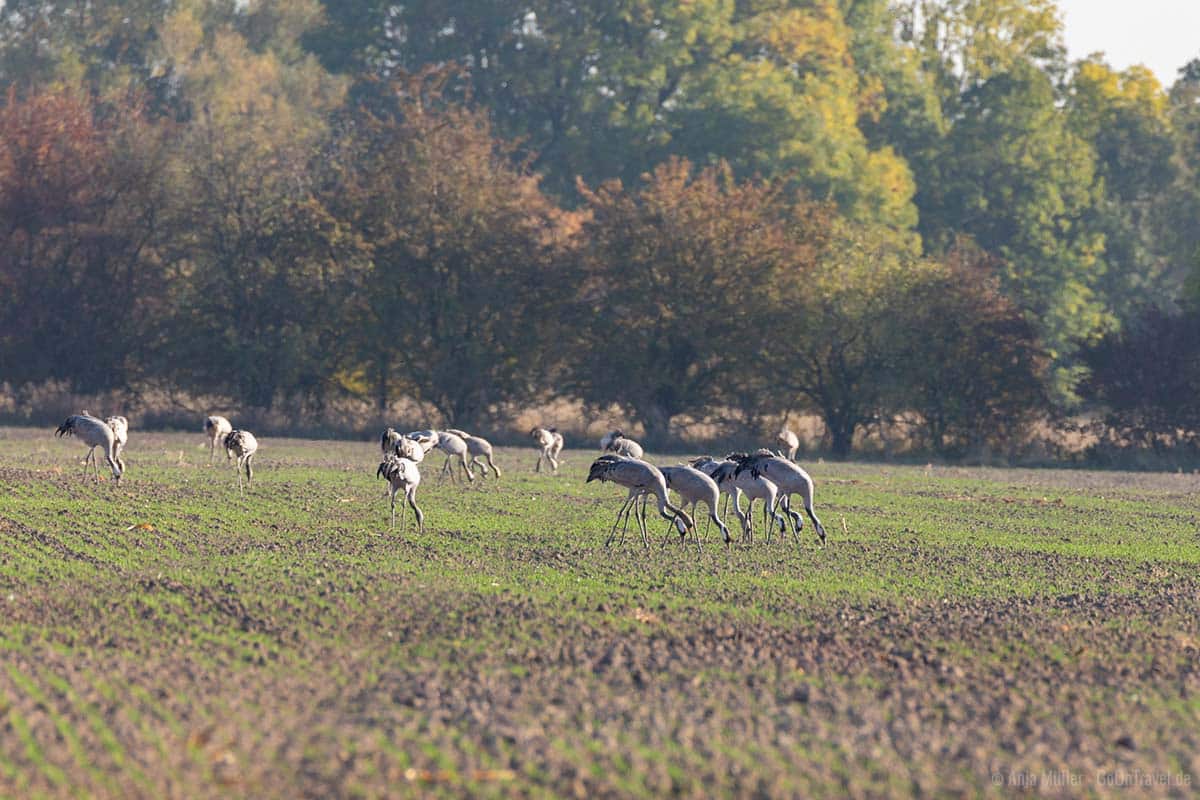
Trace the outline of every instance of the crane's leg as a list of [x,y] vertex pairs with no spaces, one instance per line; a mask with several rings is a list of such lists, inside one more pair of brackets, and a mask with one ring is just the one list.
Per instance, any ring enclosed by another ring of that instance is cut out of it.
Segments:
[[780,501],[778,494],[769,494],[766,503],[764,510],[764,522],[767,518],[768,511],[773,525],[778,525],[779,531],[781,537],[786,537],[787,525],[785,518],[777,511]]
[[803,498],[805,511],[813,523],[815,529],[819,537],[820,542],[822,546],[826,544],[826,533],[822,524],[814,512],[811,497],[805,495]]
[[[617,528],[621,522],[622,515],[628,507],[633,495],[632,490],[619,510],[609,535],[604,545],[608,547],[615,536]],[[622,533],[622,543],[624,538],[624,533]]]
[[647,498],[643,493],[642,498],[641,510],[639,514],[636,501],[634,507],[634,514],[637,519],[644,546],[649,548],[649,541],[648,528],[646,522],[646,508]]
[[[401,507],[401,532],[405,531],[406,521],[406,507],[402,502]],[[407,499],[407,485],[405,488],[405,495]],[[393,494],[393,504],[396,497]]]
[[417,487],[410,485],[406,491],[406,497],[409,504],[412,508],[416,517],[418,533],[423,533],[423,513],[416,503],[415,498]]
[[487,464],[493,471],[498,480],[501,476],[501,472],[495,464],[491,452],[486,455],[486,460]]
[[540,452],[535,466],[535,473],[540,473],[543,459],[545,454]]
[[460,454],[459,456],[462,467],[469,481],[473,482],[474,476],[469,464],[467,462],[465,454]]
[[740,489],[734,486],[729,501],[732,505],[734,512],[742,527],[743,531],[743,537],[746,542],[752,541],[752,526],[748,524],[747,516],[742,512],[740,504],[742,493]]
[[395,485],[389,482],[390,519],[389,530],[394,529],[395,525],[395,494],[396,490]]
[[803,520],[799,513],[792,510],[790,500],[790,493],[784,493],[780,492],[780,506],[785,514],[792,519],[793,525],[793,533],[798,536],[799,532],[802,528],[803,524]]
[[253,470],[252,465],[253,453],[250,454],[245,457],[245,467],[248,488],[252,483]]
[[635,525],[640,528],[640,523],[638,522],[637,503],[639,496],[636,491],[631,489],[634,495],[630,504],[625,511],[625,520],[622,532],[621,543],[623,544],[624,539],[627,532],[629,522],[632,514]]
[[[621,531],[621,537],[618,544],[623,545],[627,532],[628,526],[630,519],[630,510],[632,503],[627,501],[626,505],[622,508],[624,515],[624,522]],[[618,516],[620,518],[620,512]]]

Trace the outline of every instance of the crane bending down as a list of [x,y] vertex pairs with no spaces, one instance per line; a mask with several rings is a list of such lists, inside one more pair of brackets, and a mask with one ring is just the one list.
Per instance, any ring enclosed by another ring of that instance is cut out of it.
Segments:
[[[204,430],[210,441],[210,463],[212,462],[217,445],[223,442],[226,435],[234,429],[227,418],[217,415],[211,415],[206,418],[204,425]],[[226,453],[228,461],[232,456],[232,454],[227,448]]]
[[419,464],[425,457],[426,449],[414,439],[396,432],[393,428],[389,427],[381,434],[380,441],[381,451],[384,456],[393,455],[401,458],[405,458]]
[[450,476],[451,480],[454,481],[454,470],[452,462],[457,459],[470,482],[474,480],[474,475],[466,457],[469,451],[468,445],[464,439],[456,434],[445,431],[432,431],[437,439],[436,447],[446,453],[447,457],[442,467],[441,474]]
[[235,429],[226,435],[224,439],[224,447],[237,458],[236,465],[239,481],[239,491],[243,491],[243,470],[245,474],[245,482],[247,486],[251,484],[253,474],[251,461],[258,448],[257,439],[248,431]]
[[387,427],[380,436],[380,445],[382,453],[385,456],[394,451],[394,447],[403,436],[390,427]]
[[[397,492],[403,490],[405,499],[414,512],[417,522],[419,532],[423,532],[423,513],[414,500],[421,479],[417,463],[409,459],[387,454],[377,468],[377,477],[381,477],[389,482],[389,490],[391,517],[390,527],[394,529],[396,497]],[[402,504],[402,516],[401,527],[404,528],[405,509]]]
[[564,445],[563,435],[554,427],[547,428],[535,427],[530,431],[530,435],[535,441],[539,448],[539,455],[535,468],[535,472],[540,472],[544,459],[553,472],[557,472],[559,465],[558,457]]
[[[663,473],[647,462],[618,455],[604,455],[592,463],[586,483],[595,480],[613,482],[628,488],[629,492],[605,543],[606,547],[610,545],[624,514],[625,527],[622,531],[622,541],[626,529],[631,508],[636,505],[637,498],[644,494],[652,494],[656,497],[659,514],[673,524],[682,536],[695,527],[692,518],[682,509],[675,506],[669,502],[666,483]],[[644,519],[635,513],[644,544],[648,546],[649,540]]]
[[471,458],[470,465],[479,467],[481,476],[486,476],[488,467],[493,471],[498,480],[501,476],[501,472],[493,460],[493,447],[486,439],[470,434],[458,429],[447,429],[446,432],[459,436],[466,444]]
[[783,449],[783,453],[787,460],[791,461],[795,461],[795,456],[800,444],[799,436],[785,425],[780,431],[777,436],[777,440]]
[[761,450],[750,456],[735,454],[730,458],[738,464],[734,475],[747,474],[764,477],[776,484],[780,501],[787,500],[783,511],[793,519],[793,532],[798,545],[800,542],[799,533],[803,526],[802,516],[791,508],[790,499],[791,494],[799,494],[803,502],[805,511],[811,520],[822,544],[826,542],[826,531],[813,509],[814,483],[806,471],[784,458],[773,454],[767,450]]
[[622,431],[618,429],[611,432],[601,439],[601,449],[631,458],[642,459],[644,455],[644,449],[638,442],[625,436]]
[[[787,530],[786,520],[776,511],[778,488],[774,483],[763,477],[744,472],[740,475],[736,474],[737,462],[729,459],[718,461],[706,456],[693,460],[693,465],[713,478],[722,491],[733,499],[735,513],[742,525],[743,532],[749,541],[753,537],[753,505],[756,499],[764,500],[763,519],[769,543],[772,522],[779,525],[781,535],[785,535]],[[748,498],[747,511],[743,513],[740,506],[740,501],[743,494]]]
[[81,414],[68,417],[56,430],[56,437],[77,436],[90,448],[84,462],[84,473],[86,477],[88,459],[92,460],[94,476],[99,480],[98,463],[93,454],[96,447],[101,447],[112,472],[115,481],[120,482],[123,471],[114,456],[116,438],[113,429],[105,422],[85,412]]
[[[111,428],[114,434],[114,446],[113,457],[123,474],[125,470],[125,463],[122,457],[123,450],[128,440],[128,420],[123,416],[111,416],[105,420],[106,424]],[[94,450],[91,455],[95,461]]]
[[[677,492],[680,496],[684,507],[691,503],[693,519],[697,504],[704,501],[709,507],[709,519],[716,523],[722,534],[724,543],[728,546],[731,540],[727,527],[717,514],[720,492],[718,485],[711,477],[700,470],[690,466],[666,466],[658,468],[664,477],[668,488]],[[699,547],[699,536],[696,541]]]

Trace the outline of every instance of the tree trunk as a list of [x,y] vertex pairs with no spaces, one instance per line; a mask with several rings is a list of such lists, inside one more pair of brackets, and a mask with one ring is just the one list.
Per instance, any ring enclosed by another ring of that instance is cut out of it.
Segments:
[[646,407],[638,410],[638,416],[645,430],[644,440],[642,444],[648,448],[652,447],[659,448],[669,443],[670,437],[670,421],[672,416],[667,409],[658,404],[651,404]]
[[381,416],[386,415],[389,404],[389,394],[388,390],[389,378],[389,359],[386,352],[381,352],[377,354],[377,387],[376,385],[377,396],[376,400],[378,410]]
[[846,459],[851,453],[854,433],[858,423],[852,414],[836,413],[825,413],[825,424],[830,437],[831,454],[837,459]]

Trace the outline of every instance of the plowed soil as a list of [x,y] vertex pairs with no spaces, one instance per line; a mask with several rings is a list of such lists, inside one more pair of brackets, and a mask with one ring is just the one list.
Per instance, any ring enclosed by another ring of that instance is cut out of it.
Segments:
[[558,475],[533,474],[534,449],[497,451],[504,477],[461,487],[437,478],[443,457],[431,454],[418,495],[427,529],[389,528],[384,483],[374,478],[379,451],[374,444],[262,439],[254,483],[243,495],[225,462],[210,466],[202,434],[132,434],[123,484],[83,479],[80,443],[55,441],[51,431],[0,430],[0,796],[101,797],[691,796],[851,797],[1052,794],[1059,796],[1193,796],[1200,771],[1200,476],[809,463],[829,541],[823,549],[807,526],[800,537],[721,546],[710,530],[702,550],[662,537],[666,523],[651,516],[652,547],[630,534],[619,547],[602,546],[625,490],[583,481],[593,452],[569,451]]

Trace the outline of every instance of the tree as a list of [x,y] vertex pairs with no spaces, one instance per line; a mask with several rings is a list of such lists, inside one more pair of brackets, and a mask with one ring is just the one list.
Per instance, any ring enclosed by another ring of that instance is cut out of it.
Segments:
[[727,165],[696,169],[686,160],[671,159],[643,178],[639,188],[628,190],[617,180],[595,188],[581,187],[591,217],[583,227],[585,277],[580,289],[586,317],[576,347],[573,387],[586,401],[624,404],[645,427],[648,441],[663,441],[670,435],[672,421],[684,414],[703,416],[719,405],[745,406],[745,399],[730,392],[752,369],[756,352],[775,338],[765,311],[778,273],[800,271],[812,254],[811,239],[818,228],[816,210],[804,204],[793,206],[777,183],[735,181]]
[[54,379],[69,381],[76,389],[120,389],[138,374],[143,349],[163,286],[153,247],[161,199],[156,187],[163,160],[160,134],[145,124],[138,107],[110,108],[104,117],[83,90],[62,87],[19,94],[11,88],[0,114],[0,262],[0,369],[14,383]]
[[1185,306],[1200,307],[1200,227],[1196,221],[1200,216],[1200,59],[1196,59],[1180,70],[1178,79],[1169,92],[1170,116],[1175,133],[1177,177],[1166,198],[1161,210],[1162,235],[1174,269],[1185,277],[1185,282],[1180,299]]
[[[427,64],[457,63],[467,71],[466,96],[489,110],[500,135],[521,141],[550,190],[573,201],[576,175],[592,186],[614,177],[629,185],[669,156],[686,157],[701,165],[727,161],[739,177],[786,175],[814,196],[836,201],[848,215],[908,227],[915,222],[912,179],[903,161],[887,147],[872,148],[857,124],[873,87],[861,84],[847,49],[848,32],[835,0],[798,4],[779,0],[742,4],[710,0],[682,4],[658,0],[504,3],[453,0],[448,2],[377,3],[352,17],[327,2],[328,24],[309,42],[330,66],[371,63],[382,72],[415,71]],[[347,60],[340,47],[355,39],[362,43],[358,56]]]
[[1104,237],[1105,246],[1098,265],[1097,292],[1119,320],[1126,320],[1144,303],[1170,303],[1179,293],[1181,272],[1172,265],[1167,243],[1172,239],[1162,222],[1169,210],[1163,206],[1176,178],[1175,135],[1169,120],[1167,98],[1153,74],[1143,67],[1134,67],[1117,74],[1097,55],[1076,63],[1067,98],[1068,123],[1072,132],[1091,144],[1096,156],[1097,199],[1088,212],[1084,224]]
[[1103,432],[1106,442],[1119,448],[1148,447],[1158,451],[1184,444],[1200,445],[1200,361],[1194,344],[1200,340],[1200,313],[1194,310],[1173,314],[1148,305],[1121,331],[1111,333],[1084,353],[1091,372],[1082,389],[1085,397],[1105,414]]
[[1020,431],[1050,406],[1045,381],[1048,361],[1027,318],[1000,292],[992,261],[972,247],[958,247],[941,262],[922,272],[908,287],[908,298],[902,301],[894,393],[889,402],[896,411],[918,411],[924,424],[927,445],[939,454],[952,458],[987,445],[1001,447],[1017,439]]
[[1051,0],[917,0],[901,8],[900,23],[936,93],[942,123],[926,130],[942,132],[932,147],[925,139],[899,138],[901,152],[915,168],[921,235],[928,252],[940,257],[965,235],[1002,262],[998,272],[1003,292],[1024,311],[1055,361],[1054,385],[1058,400],[1070,402],[1080,371],[1073,355],[1080,342],[1092,340],[1114,324],[1102,287],[1104,236],[1092,224],[1091,210],[1100,202],[1102,184],[1096,180],[1095,153],[1089,142],[1069,127],[1059,89],[1067,68],[1057,9]]
[[267,407],[284,394],[320,402],[332,387],[331,377],[349,356],[343,335],[356,278],[358,248],[343,224],[329,213],[321,157],[328,141],[328,117],[342,100],[343,83],[329,78],[311,56],[298,58],[294,42],[307,19],[303,2],[275,7],[298,15],[284,24],[272,25],[270,35],[247,38],[245,18],[199,14],[185,5],[168,19],[161,31],[159,56],[178,79],[181,105],[189,119],[172,153],[165,252],[173,282],[175,315],[164,323],[157,355],[161,372],[187,388],[228,391],[252,406]]
[[573,280],[558,267],[558,252],[570,243],[572,221],[540,192],[537,177],[513,165],[509,146],[494,138],[485,115],[444,101],[445,73],[430,71],[398,81],[395,114],[380,118],[365,111],[355,121],[352,150],[337,157],[342,169],[351,176],[338,208],[370,249],[371,257],[356,328],[362,379],[383,411],[400,392],[431,402],[449,423],[465,426],[477,423],[500,403],[526,399],[541,387],[557,361],[556,343]]
[[896,382],[900,350],[917,345],[902,335],[905,307],[913,295],[911,287],[929,265],[914,256],[910,243],[886,229],[853,225],[840,220],[806,269],[778,274],[768,325],[772,335],[760,350],[760,360],[770,381],[769,388],[784,399],[800,394],[823,416],[828,444],[835,457],[849,456],[857,429],[877,419]]

